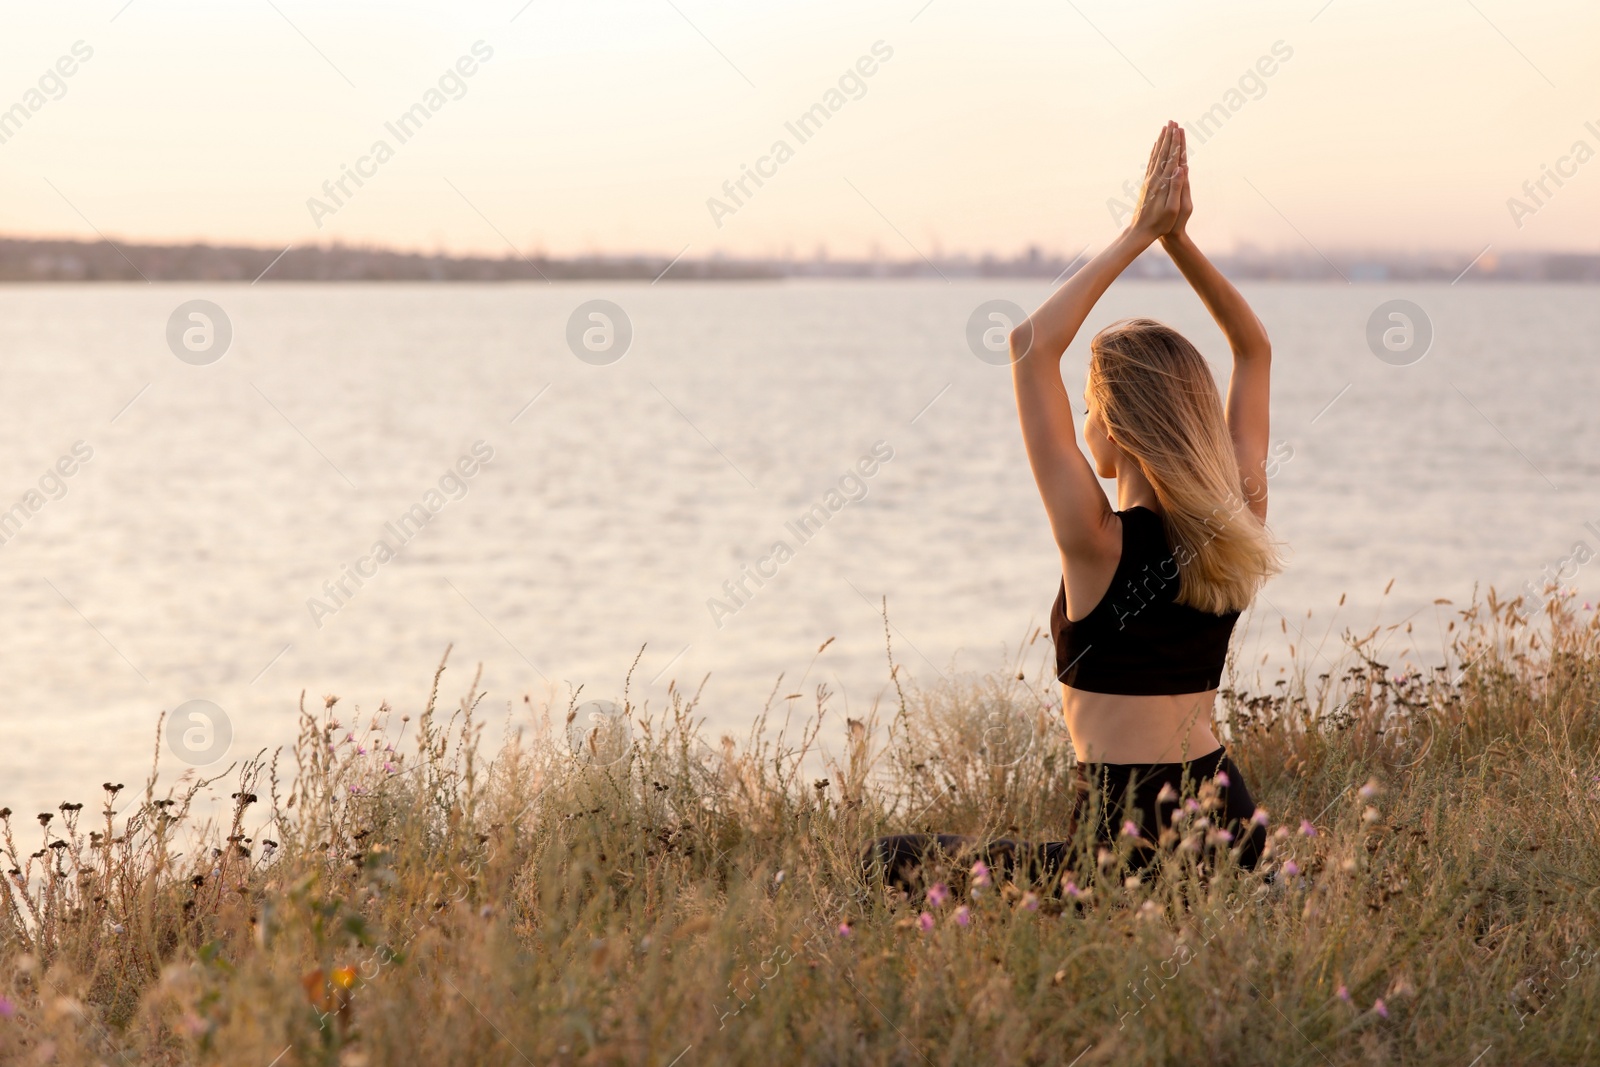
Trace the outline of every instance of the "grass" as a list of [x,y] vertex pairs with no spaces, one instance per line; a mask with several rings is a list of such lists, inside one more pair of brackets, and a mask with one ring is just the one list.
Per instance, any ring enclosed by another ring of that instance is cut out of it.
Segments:
[[903,900],[859,875],[860,844],[881,833],[927,829],[1045,838],[1061,834],[1070,757],[1048,687],[1009,672],[897,694],[891,710],[846,724],[840,752],[820,751],[830,693],[778,694],[744,742],[704,735],[695,694],[677,692],[655,713],[635,707],[573,755],[566,728],[585,729],[576,698],[491,755],[480,750],[477,680],[451,711],[432,693],[418,714],[348,712],[334,697],[303,711],[294,747],[229,769],[232,821],[213,825],[190,813],[203,780],[134,793],[109,782],[102,804],[4,818],[4,859],[12,874],[0,913],[0,1062],[74,1064],[702,1064],[775,1062],[902,1064],[1549,1064],[1599,1061],[1600,813],[1597,748],[1600,627],[1559,595],[1536,614],[1493,597],[1452,614],[1448,668],[1402,669],[1376,661],[1389,634],[1349,635],[1338,665],[1307,664],[1263,694],[1227,689],[1216,713],[1273,829],[1273,854],[1259,872],[1242,873],[1208,850],[1174,852],[1155,879],[1131,886],[1093,854],[1071,875],[1083,896],[1063,899],[1053,886],[952,884],[950,901]]

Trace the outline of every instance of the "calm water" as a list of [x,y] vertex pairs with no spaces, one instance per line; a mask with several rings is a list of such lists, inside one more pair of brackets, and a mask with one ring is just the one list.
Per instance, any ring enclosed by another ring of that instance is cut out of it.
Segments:
[[[620,697],[627,667],[643,646],[633,690],[658,708],[671,681],[692,687],[710,674],[703,707],[713,728],[742,734],[781,671],[790,692],[824,639],[836,637],[805,680],[830,684],[838,713],[865,711],[887,683],[878,600],[887,595],[898,656],[919,680],[999,667],[1049,614],[1057,564],[1019,441],[1007,370],[976,360],[963,339],[969,313],[997,296],[1032,308],[1046,293],[1039,282],[431,287],[14,287],[0,290],[0,508],[24,505],[0,556],[6,624],[0,632],[0,802],[16,808],[93,798],[102,780],[143,781],[159,711],[204,698],[225,709],[234,729],[233,755],[291,740],[299,693],[416,711],[444,647],[455,645],[444,689],[452,701],[482,662],[490,719],[520,723],[548,696]],[[1600,303],[1593,288],[1464,285],[1252,285],[1247,290],[1276,342],[1273,438],[1294,451],[1272,483],[1272,527],[1292,546],[1292,562],[1239,631],[1240,658],[1270,681],[1279,667],[1282,611],[1314,635],[1412,618],[1419,657],[1438,652],[1436,596],[1466,601],[1474,585],[1519,588],[1600,528]],[[1182,284],[1122,284],[1084,330],[1135,312],[1169,320],[1220,361],[1225,345]],[[1364,341],[1368,313],[1389,297],[1412,298],[1430,314],[1437,334],[1427,358],[1404,368],[1379,362]],[[163,336],[173,308],[196,296],[217,301],[233,322],[232,349],[208,367],[179,362]],[[608,367],[580,362],[564,340],[570,312],[596,296],[624,306],[635,330],[627,356]],[[324,591],[419,504],[430,520],[346,597]],[[740,604],[723,589],[747,564],[771,575]],[[803,542],[789,525],[820,502],[828,518]],[[48,474],[80,442],[93,456],[59,481]],[[447,476],[476,444],[493,457],[459,480]],[[1082,388],[1083,341],[1067,355],[1069,388]],[[1600,584],[1588,570],[1571,582],[1592,600]],[[845,477],[878,447],[871,477]]]

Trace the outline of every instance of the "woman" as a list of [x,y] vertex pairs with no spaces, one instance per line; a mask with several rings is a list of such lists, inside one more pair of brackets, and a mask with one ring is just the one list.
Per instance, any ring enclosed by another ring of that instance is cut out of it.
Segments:
[[[1036,877],[1075,863],[1077,846],[1093,840],[1139,870],[1170,846],[1228,848],[1241,866],[1254,867],[1266,838],[1243,778],[1210,726],[1233,625],[1264,581],[1281,567],[1265,527],[1270,348],[1266,332],[1241,295],[1201,253],[1185,231],[1192,209],[1183,129],[1169,121],[1152,150],[1138,209],[1129,227],[1010,334],[1014,386],[1026,450],[1060,554],[1063,576],[1051,616],[1058,678],[1063,686],[1065,720],[1077,758],[1069,841],[1037,845],[945,835],[898,835],[870,845],[863,860],[900,888],[913,889],[919,867],[939,854],[966,862],[978,857],[1004,869],[1021,863]],[[1203,356],[1175,330],[1149,319],[1123,320],[1092,339],[1083,434],[1089,458],[1076,445],[1071,406],[1060,377],[1059,361],[1098,299],[1127,266],[1158,239],[1221,328],[1233,352],[1233,368],[1225,405]],[[1114,511],[1095,475],[1118,484]],[[1197,790],[1208,801],[1202,809],[1180,804]]]

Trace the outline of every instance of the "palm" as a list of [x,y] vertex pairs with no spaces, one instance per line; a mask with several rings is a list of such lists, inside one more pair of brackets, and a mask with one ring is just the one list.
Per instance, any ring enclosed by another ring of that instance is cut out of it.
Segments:
[[1187,186],[1183,131],[1174,123],[1168,122],[1152,150],[1133,226],[1153,239],[1166,235],[1188,217],[1184,209]]

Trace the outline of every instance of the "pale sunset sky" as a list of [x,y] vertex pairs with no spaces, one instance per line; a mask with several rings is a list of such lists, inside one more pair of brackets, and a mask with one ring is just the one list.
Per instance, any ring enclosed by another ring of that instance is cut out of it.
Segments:
[[[1191,134],[1196,236],[1226,250],[1245,243],[1268,249],[1600,250],[1600,8],[1590,0],[1514,3],[1509,0],[1227,0],[1208,4],[943,0],[601,0],[484,0],[447,4],[329,0],[96,0],[10,6],[0,44],[0,201],[0,234],[136,241],[196,240],[277,246],[340,242],[461,253],[594,253],[860,255],[1013,254],[1030,245],[1069,255],[1115,234],[1107,201],[1139,175],[1160,122],[1213,120],[1206,144]],[[803,141],[786,126],[819,103],[828,118]],[[386,126],[418,103],[428,117],[403,140]],[[734,202],[723,190],[748,165],[767,174]],[[331,198],[346,166],[366,175]]]

